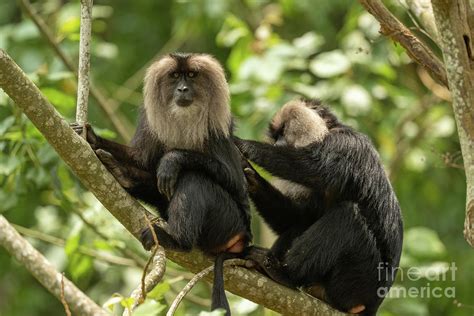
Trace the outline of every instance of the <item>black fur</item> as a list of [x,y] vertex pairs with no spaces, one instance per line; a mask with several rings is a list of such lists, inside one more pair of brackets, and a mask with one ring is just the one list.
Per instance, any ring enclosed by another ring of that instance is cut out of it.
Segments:
[[[129,147],[97,136],[89,125],[87,125],[87,140],[108,169],[131,195],[149,204],[156,206],[162,218],[167,221],[167,226],[161,227],[155,224],[154,228],[160,244],[166,248],[181,251],[190,251],[194,246],[209,254],[218,254],[226,251],[225,247],[228,241],[237,235],[241,236],[243,247],[247,246],[251,239],[248,193],[246,187],[245,178],[241,166],[241,156],[230,136],[218,135],[216,131],[211,132],[200,152],[195,152],[188,150],[170,150],[155,137],[149,127],[144,109],[139,117],[138,126]],[[224,308],[231,315],[224,291],[223,276],[217,274],[214,291],[220,295],[221,299],[213,304],[213,308]],[[186,63],[192,54],[174,54],[170,56],[178,62],[177,71],[187,73]],[[194,96],[192,86],[188,85],[189,90],[178,91],[174,98],[182,101],[187,106]],[[146,227],[141,234],[141,241],[146,249],[150,249],[154,243],[152,232]],[[209,170],[220,173],[218,182],[206,175]],[[216,273],[222,273],[222,262],[215,261],[221,265],[216,267]],[[74,124],[73,128],[78,132],[82,132],[82,127]],[[229,125],[230,135],[233,135]],[[226,256],[219,256],[220,260]]]
[[[168,249],[183,251],[189,251],[195,246],[209,254],[220,254],[219,248],[237,234],[243,234],[245,247],[251,239],[249,207],[245,179],[241,167],[240,155],[234,144],[227,138],[215,138],[209,139],[206,150],[206,154],[184,150],[162,151],[163,146],[147,135],[146,122],[142,116],[138,124],[137,130],[130,147],[96,136],[89,125],[87,133],[89,141],[101,160],[127,191],[135,197],[158,208],[161,217],[167,221],[167,227],[154,226],[154,230],[161,245]],[[179,175],[170,200],[157,189],[157,180],[161,176],[156,174],[156,166],[163,163],[174,171],[167,177],[173,177],[175,172]],[[213,301],[212,308],[224,308],[230,316],[230,310],[225,296],[223,278],[219,273],[223,273],[222,263],[216,259],[215,279],[213,292],[218,301]],[[146,249],[150,249],[154,243],[152,232],[146,228],[142,231],[141,241]],[[206,175],[212,170],[220,174],[219,183],[213,180]],[[222,254],[217,258],[226,258]],[[223,183],[226,189],[218,184]]]
[[309,288],[320,285],[325,289],[322,298],[338,309],[346,312],[358,305],[365,305],[364,315],[374,315],[383,299],[377,295],[378,288],[390,288],[394,280],[399,262],[402,244],[402,220],[398,202],[379,159],[378,154],[367,137],[340,123],[331,112],[316,101],[303,101],[324,119],[330,131],[323,140],[301,148],[289,146],[277,146],[248,140],[234,139],[244,156],[278,177],[303,185],[311,190],[309,196],[302,198],[294,198],[284,195],[261,177],[248,165],[246,170],[251,198],[260,214],[279,237],[269,252],[265,252],[259,248],[254,250],[254,255],[270,277],[288,286]]

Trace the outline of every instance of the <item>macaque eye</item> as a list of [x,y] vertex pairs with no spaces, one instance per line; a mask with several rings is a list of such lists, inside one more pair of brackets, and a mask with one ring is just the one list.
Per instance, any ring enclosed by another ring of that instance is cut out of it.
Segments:
[[191,71],[190,72],[189,71],[187,75],[189,78],[193,78],[197,76],[197,72]]
[[172,78],[179,78],[180,75],[179,72],[172,72],[171,75]]

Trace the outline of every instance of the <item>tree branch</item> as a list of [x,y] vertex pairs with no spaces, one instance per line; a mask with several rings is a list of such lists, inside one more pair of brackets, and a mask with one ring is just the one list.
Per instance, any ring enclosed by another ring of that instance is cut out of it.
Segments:
[[[81,11],[80,34],[79,62],[77,98],[76,117],[76,122],[83,126],[87,122],[89,89],[90,54],[92,14],[93,0],[81,0]],[[83,137],[86,138],[85,132]]]
[[[38,89],[4,51],[0,49],[0,86],[23,111],[83,183],[132,235],[138,238],[140,231],[146,224],[145,215],[147,211],[122,188],[97,158],[87,142],[74,132],[67,123],[43,96]],[[288,315],[344,315],[333,309],[328,305],[306,294],[282,286],[254,271],[237,267],[226,271],[226,289],[237,295],[246,298],[280,313]],[[197,251],[182,253],[167,251],[167,257],[191,271],[197,272],[212,264],[210,258]]]
[[[212,265],[195,275],[179,293],[175,299],[172,303],[166,315],[167,316],[173,316],[178,308],[179,305],[184,298],[192,289],[196,284],[198,282],[213,271],[215,265]],[[247,261],[242,259],[232,259],[224,261],[223,267],[234,266],[245,266],[247,263]]]
[[423,27],[426,31],[439,46],[439,37],[434,19],[434,17],[431,2],[430,0],[406,0],[407,5],[409,6],[409,10],[414,14],[421,23]]
[[[142,277],[142,281],[138,287],[131,292],[130,297],[134,299],[132,306],[128,309],[124,309],[123,316],[130,316],[132,311],[146,300],[146,293],[150,292],[162,279],[165,273],[166,269],[166,256],[163,247],[158,245],[154,248],[154,252],[156,252],[151,259],[152,261],[152,267],[149,273]],[[145,273],[148,267],[148,264],[145,268],[144,273]]]
[[474,11],[465,0],[432,0],[433,9],[441,44],[449,82],[449,87],[452,93],[454,115],[456,121],[466,176],[467,187],[466,214],[464,233],[465,239],[474,248],[474,54]]
[[40,253],[14,229],[2,215],[0,215],[0,244],[34,276],[45,288],[60,300],[63,293],[64,299],[76,315],[104,316],[109,315],[86,295],[77,288],[72,282],[67,279],[52,266],[44,256]]
[[447,87],[448,85],[446,73],[443,64],[435,54],[431,50],[428,46],[421,41],[402,23],[388,10],[380,0],[358,0],[367,10],[371,14],[377,19],[381,26],[380,33],[401,44],[406,50],[409,56],[417,63],[424,67],[433,78],[442,84]]
[[[78,73],[77,68],[70,59],[63,51],[57,42],[51,30],[40,16],[34,12],[34,10],[28,0],[17,0],[20,6],[23,10],[31,19],[38,29],[40,33],[68,70],[72,72],[77,77]],[[129,141],[131,138],[131,127],[127,119],[115,111],[115,107],[112,107],[107,100],[107,98],[102,94],[100,90],[93,86],[90,86],[90,92],[102,110],[106,113],[117,132],[125,141]]]

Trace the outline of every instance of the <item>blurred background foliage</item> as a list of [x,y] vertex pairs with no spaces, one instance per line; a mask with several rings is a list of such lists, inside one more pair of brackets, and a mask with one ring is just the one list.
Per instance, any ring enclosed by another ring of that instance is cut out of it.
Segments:
[[[152,1],[96,0],[94,6],[92,71],[93,85],[105,95],[112,113],[131,134],[141,100],[141,83],[144,67],[158,55],[175,50],[212,53],[225,65],[232,93],[232,109],[237,119],[237,134],[243,138],[264,139],[266,126],[274,112],[287,101],[298,96],[321,98],[347,123],[369,135],[378,149],[400,200],[405,220],[405,239],[402,268],[417,267],[420,275],[418,282],[399,277],[396,288],[455,287],[455,298],[421,295],[385,299],[380,315],[472,315],[474,311],[474,253],[462,238],[465,198],[465,181],[457,136],[447,91],[436,83],[406,55],[403,49],[378,34],[379,25],[356,1],[344,0],[227,0],[196,0]],[[118,314],[128,303],[126,297],[139,282],[143,261],[147,254],[82,186],[27,119],[4,94],[0,91],[0,211],[50,260],[92,298]],[[0,3],[0,44],[30,76],[60,113],[72,121],[75,109],[75,81],[73,73],[67,69],[32,21],[14,0],[5,0]],[[2,249],[0,249],[0,315],[64,315],[63,307]],[[77,64],[79,29],[79,1],[45,0],[33,2],[33,9],[45,21],[64,52]],[[161,315],[191,275],[170,262],[165,281],[156,288],[138,315]],[[210,289],[207,284],[199,284],[179,310],[178,315],[195,315],[209,308]],[[130,134],[121,137],[95,99],[90,100],[90,121],[103,135],[124,141]],[[230,298],[236,315],[271,315],[276,314],[236,296]],[[391,10],[409,26],[416,29],[416,23],[400,0],[386,1]],[[254,227],[257,243],[269,245],[274,237],[255,215]],[[446,270],[452,261],[456,263],[455,281]],[[445,281],[433,281],[433,277],[447,276]],[[428,43],[433,44],[426,35],[416,30]]]

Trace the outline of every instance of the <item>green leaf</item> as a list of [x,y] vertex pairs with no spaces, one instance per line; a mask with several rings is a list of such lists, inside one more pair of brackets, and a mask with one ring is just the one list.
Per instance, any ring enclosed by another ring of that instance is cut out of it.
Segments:
[[18,157],[12,156],[8,157],[4,156],[0,156],[0,175],[7,175],[7,176],[11,174],[20,166],[23,159],[19,159]]
[[[68,269],[74,281],[77,281],[86,277],[92,272],[93,263],[93,259],[90,257],[82,254],[78,252],[80,245],[81,235],[79,229],[79,232],[71,234],[71,236],[67,239],[65,247],[65,252],[69,260],[68,265]],[[75,226],[80,228],[80,225]]]
[[46,187],[51,181],[51,177],[50,179],[49,173],[46,172],[44,168],[38,167],[40,168],[34,169],[29,169],[26,174],[25,178],[31,182],[35,183],[37,187]]
[[170,284],[167,282],[161,282],[151,291],[148,293],[147,297],[152,298],[156,300],[159,300],[163,298],[164,294],[166,294],[170,289]]
[[237,313],[238,314],[242,315],[246,315],[256,311],[259,306],[259,305],[253,302],[246,299],[243,299],[239,298],[237,302],[233,303],[233,308]]
[[0,135],[4,134],[12,125],[13,127],[14,121],[15,123],[15,118],[12,116],[7,117],[7,118],[0,122]]
[[44,165],[55,162],[57,163],[58,157],[55,151],[53,150],[52,149],[50,145],[46,144],[45,144],[38,149],[37,153],[37,157],[41,164],[42,165]]
[[94,6],[92,12],[92,17],[93,19],[104,18],[108,18],[112,16],[114,11],[113,6],[101,5],[94,4]]
[[24,41],[35,38],[37,38],[39,34],[38,29],[35,25],[31,20],[22,20],[24,21],[20,23],[15,25],[15,28],[11,35],[14,40],[19,42]]
[[375,74],[383,77],[390,81],[394,81],[397,77],[397,74],[394,68],[391,67],[390,64],[379,62],[372,62],[370,63],[369,64],[370,70]]
[[217,44],[227,47],[230,47],[234,45],[241,39],[249,36],[250,32],[246,24],[240,19],[233,15],[228,15],[225,20],[221,30],[220,31],[217,36],[216,39]]
[[112,43],[101,42],[93,46],[93,52],[97,57],[101,57],[105,59],[112,59],[117,57],[118,53],[118,46]]
[[8,210],[16,206],[18,202],[18,198],[17,195],[9,193],[8,193],[4,190],[0,190],[0,205],[1,205],[0,209],[0,213]]
[[442,262],[436,261],[438,262],[434,262],[427,265],[418,266],[417,269],[414,269],[415,273],[418,272],[419,277],[426,278],[430,280],[437,280],[438,277],[444,274],[448,271],[449,271],[449,264],[446,262]]
[[59,28],[59,32],[63,35],[69,35],[74,33],[78,33],[80,29],[80,17],[78,16],[69,16],[69,17],[65,19]]
[[48,100],[53,104],[60,110],[63,111],[70,111],[74,110],[75,104],[75,99],[74,97],[63,92],[55,88],[47,87],[41,89],[41,90]]
[[47,75],[47,79],[51,81],[56,82],[61,81],[67,79],[72,79],[74,78],[74,74],[72,72],[66,71],[58,71],[56,72],[48,73]]
[[353,116],[362,115],[368,113],[370,110],[372,100],[371,96],[363,86],[359,85],[352,85],[343,91],[341,98],[341,102],[344,106],[348,114]]
[[146,301],[135,309],[133,313],[133,316],[152,316],[159,315],[165,310],[167,306],[156,301],[147,299]]
[[239,79],[243,80],[253,78],[266,83],[271,83],[275,82],[279,80],[283,71],[285,67],[284,61],[280,58],[272,56],[266,55],[262,57],[253,56],[249,58],[241,65],[239,73]]
[[135,301],[132,297],[127,297],[129,298],[123,298],[120,302],[121,305],[125,308],[126,308],[130,309]]
[[80,243],[80,238],[81,238],[80,234],[76,234],[71,236],[67,239],[66,244],[64,249],[67,256],[71,256],[78,250]]
[[[426,316],[430,315],[430,313],[427,304],[418,298],[395,298],[387,300],[384,304],[388,309],[394,314],[387,314],[390,315],[395,315],[418,316]],[[402,288],[401,293],[408,291],[409,289]],[[395,287],[390,290],[394,292]],[[380,315],[383,316],[383,314]]]
[[70,262],[68,266],[68,268],[74,281],[77,281],[87,276],[92,272],[93,262],[92,258],[78,253],[74,253],[70,258]]
[[124,299],[122,295],[118,294],[113,294],[110,298],[106,300],[102,306],[103,307],[106,309],[107,309],[112,312],[114,311],[115,305],[121,303],[122,300]]
[[435,231],[429,228],[425,227],[414,227],[409,229],[405,232],[404,239],[404,250],[410,255],[416,258],[424,259],[429,258],[438,258],[444,256],[446,253],[446,248]]
[[300,56],[307,57],[317,52],[321,47],[324,43],[324,38],[320,35],[313,32],[309,32],[293,40],[293,44],[295,48]]
[[322,53],[315,57],[310,63],[310,71],[319,77],[326,78],[333,77],[344,73],[350,69],[351,64],[348,58],[339,50],[335,50],[330,52]]

